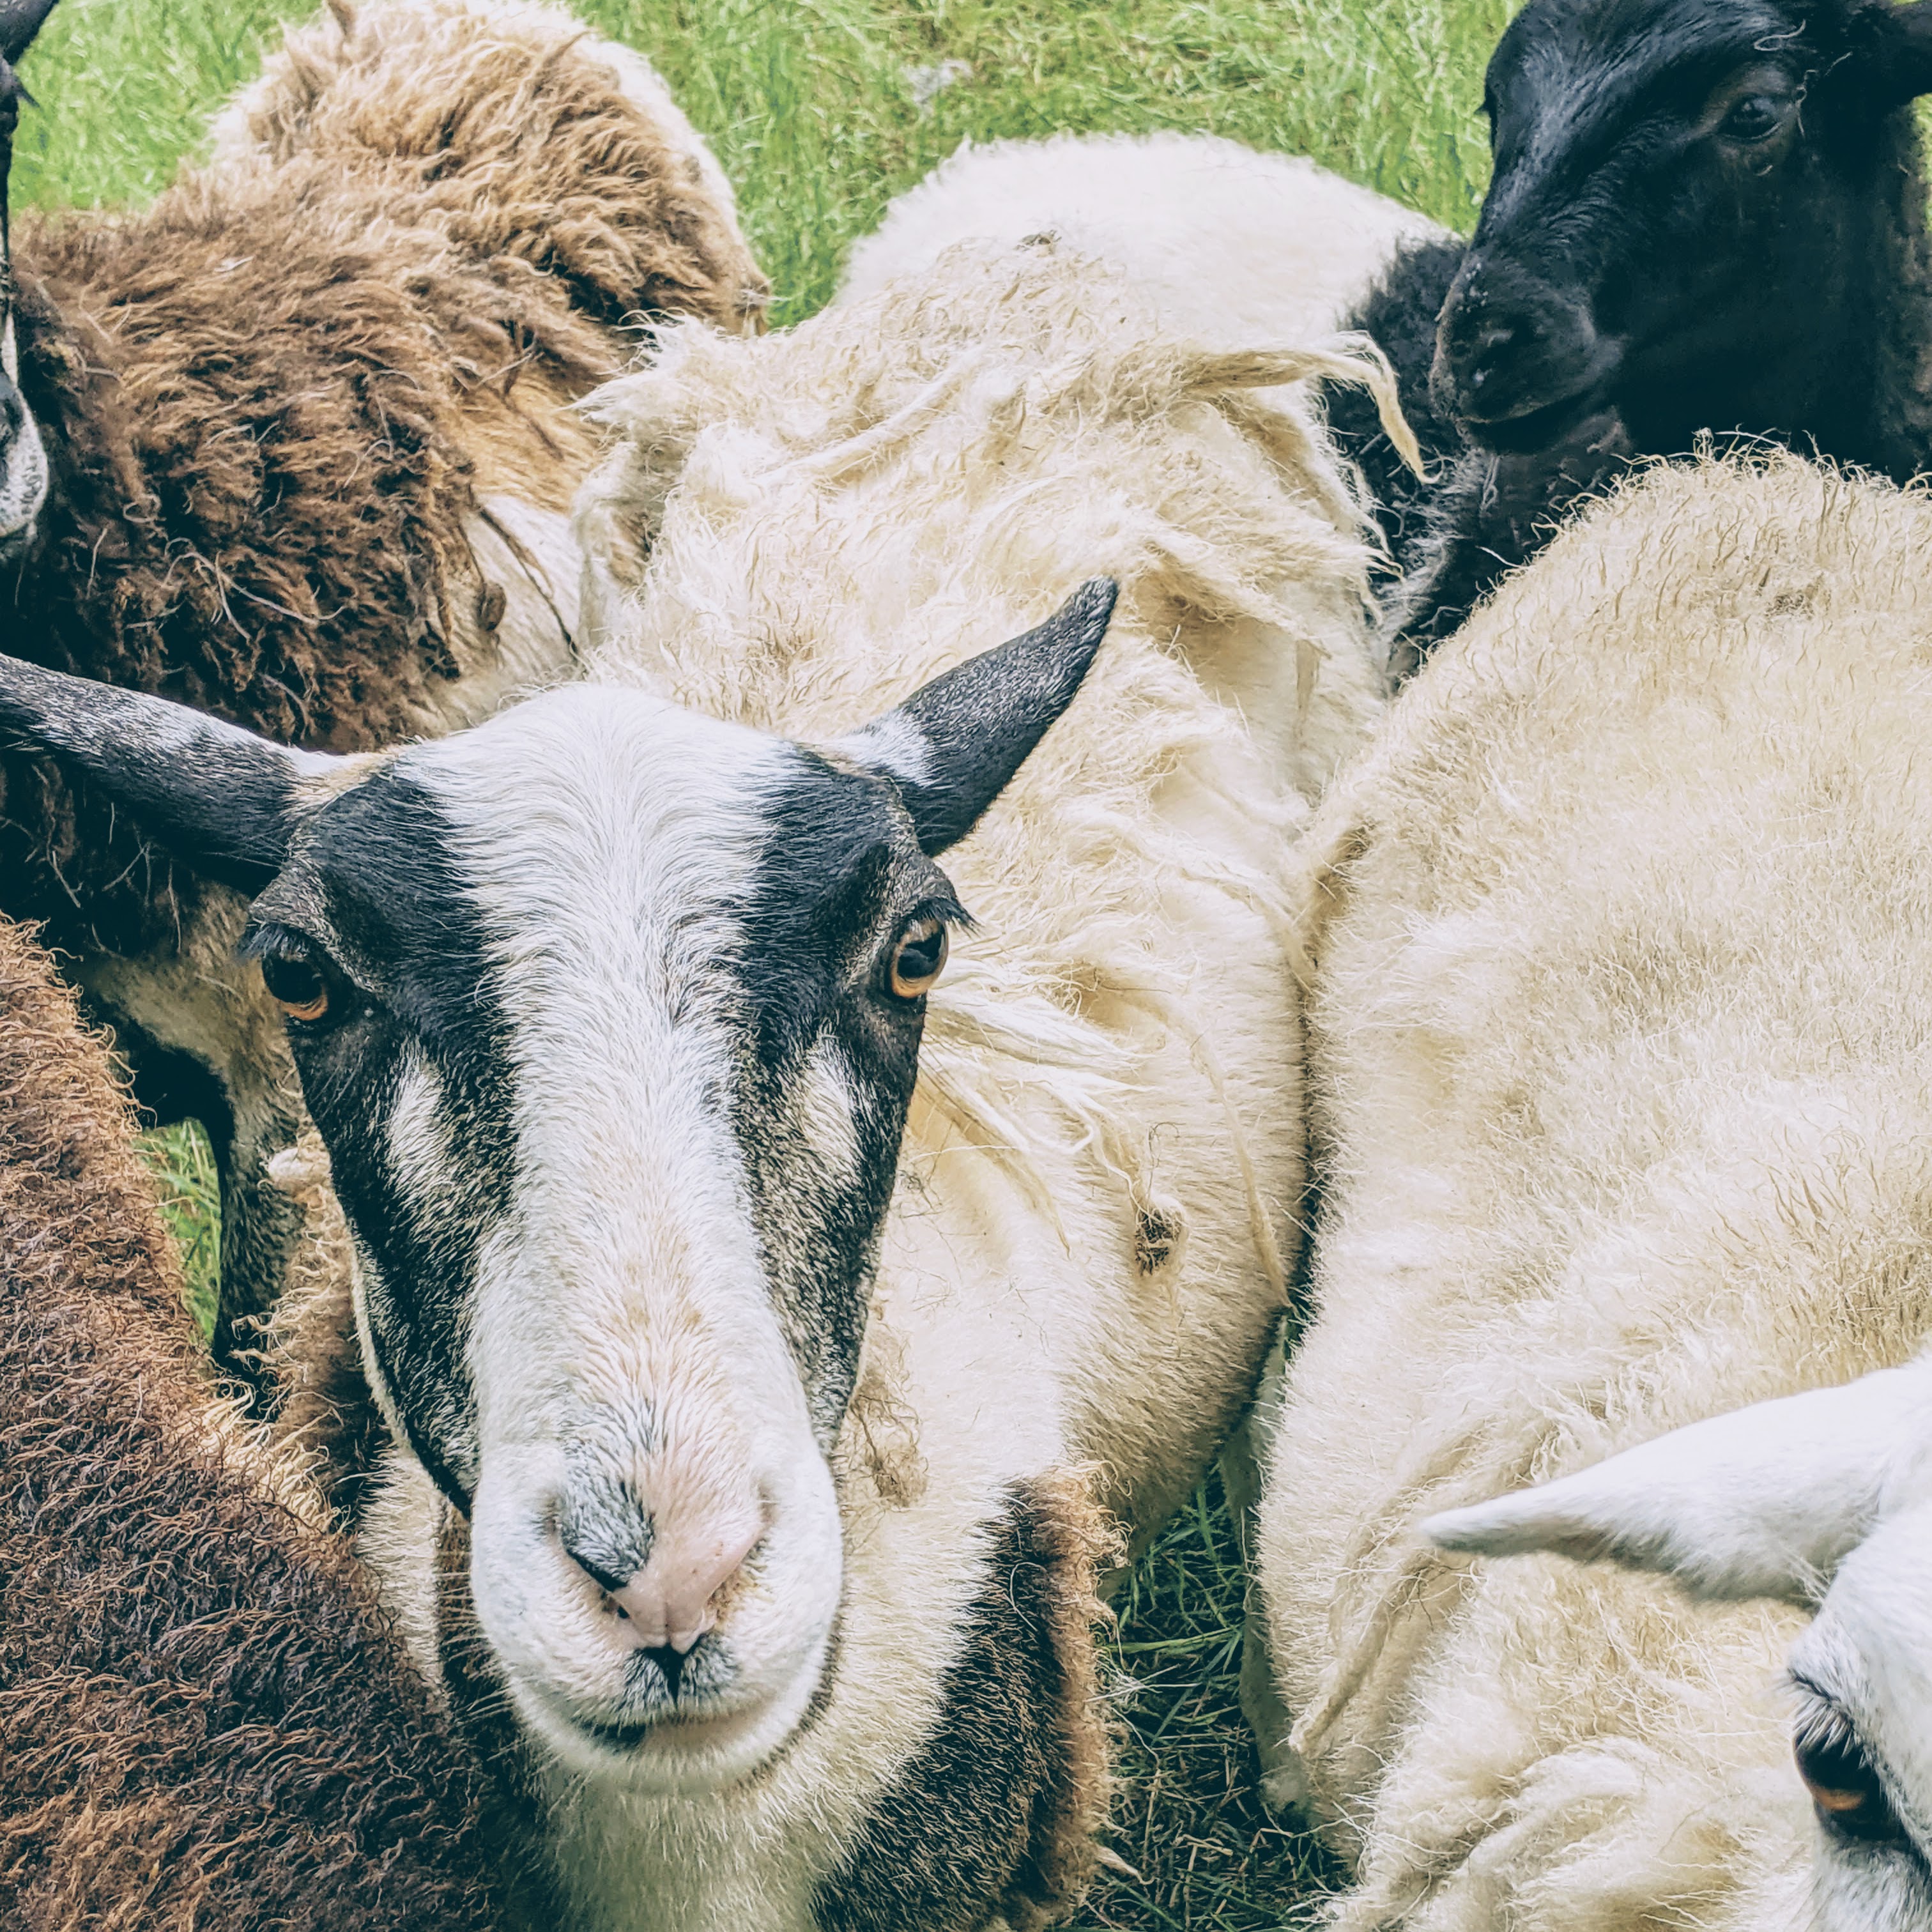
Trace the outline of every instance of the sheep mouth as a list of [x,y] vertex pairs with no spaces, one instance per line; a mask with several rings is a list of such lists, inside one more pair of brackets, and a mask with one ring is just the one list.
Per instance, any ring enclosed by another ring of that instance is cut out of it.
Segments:
[[1474,441],[1500,454],[1528,454],[1550,449],[1566,441],[1573,432],[1604,408],[1609,401],[1607,383],[1594,375],[1581,386],[1550,401],[1535,402],[1491,417],[1464,410],[1460,418],[1465,430]]
[[596,1764],[681,1788],[728,1785],[756,1774],[814,1726],[828,1695],[837,1646],[828,1641],[814,1660],[784,1687],[733,1697],[728,1691],[658,1701],[655,1708],[640,1716],[592,1715],[547,1688],[536,1690],[533,1701],[540,1708],[554,1741],[582,1770]]

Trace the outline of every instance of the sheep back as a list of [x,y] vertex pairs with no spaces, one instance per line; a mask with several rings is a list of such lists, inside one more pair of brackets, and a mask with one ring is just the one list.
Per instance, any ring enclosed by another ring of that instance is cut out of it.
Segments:
[[182,1281],[101,1044],[77,1024],[71,996],[19,928],[0,927],[0,1919],[24,1932],[127,1926],[148,1932],[416,1928],[448,1932],[496,1924],[505,1889],[494,1876],[496,1798],[477,1766],[452,1739],[400,1658],[344,1544],[313,1526],[298,1486],[244,1447],[205,1370],[182,1300]]
[[1661,1582],[1541,1558],[1474,1568],[1421,1546],[1412,1526],[1424,1514],[1574,1470],[1683,1422],[1906,1360],[1932,1324],[1932,506],[1923,497],[1785,458],[1658,470],[1570,529],[1432,662],[1394,708],[1378,743],[1329,798],[1304,848],[1310,1106],[1316,1187],[1310,1328],[1291,1358],[1274,1433],[1259,1555],[1277,1671],[1310,1801],[1361,1878],[1332,1922],[1349,1928],[1802,1924],[1811,1829],[1772,1688],[1794,1614],[1774,1606],[1690,1606]]

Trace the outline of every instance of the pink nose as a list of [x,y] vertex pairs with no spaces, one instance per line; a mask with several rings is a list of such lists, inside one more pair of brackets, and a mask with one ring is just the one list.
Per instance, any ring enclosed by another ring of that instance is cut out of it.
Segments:
[[627,1634],[637,1648],[688,1653],[718,1620],[715,1599],[738,1571],[764,1532],[759,1522],[721,1523],[714,1518],[685,1524],[659,1520],[646,1564],[621,1586],[607,1594],[628,1625]]

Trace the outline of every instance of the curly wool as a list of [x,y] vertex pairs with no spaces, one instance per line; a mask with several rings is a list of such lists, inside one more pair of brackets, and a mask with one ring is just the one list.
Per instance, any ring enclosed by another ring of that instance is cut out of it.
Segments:
[[1272,1643],[1306,1796],[1360,1877],[1330,1919],[1341,1928],[1597,1931],[1690,1924],[1724,1932],[1805,1924],[1812,1827],[1774,1688],[1798,1616],[1780,1606],[1690,1605],[1667,1582],[1541,1558],[1471,1568],[1418,1541],[1421,1516],[1574,1471],[1684,1422],[1908,1360],[1932,1328],[1932,1001],[1922,964],[1931,940],[1932,502],[1789,458],[1656,470],[1568,530],[1424,670],[1306,841],[1310,1102],[1320,1194],[1312,1266],[1317,1317],[1289,1364],[1258,1546]]
[[[628,362],[642,322],[674,312],[754,326],[765,286],[737,231],[728,187],[644,63],[596,42],[565,14],[510,0],[396,0],[335,13],[298,32],[224,118],[214,164],[184,176],[140,215],[43,218],[16,223],[23,392],[49,442],[55,482],[39,550],[10,592],[34,623],[15,626],[8,648],[64,670],[182,699],[287,742],[346,752],[446,728],[466,684],[493,682],[504,590],[478,562],[474,532],[496,492],[560,514],[592,450],[566,405]],[[0,766],[0,856],[10,913],[45,920],[59,945],[131,953],[170,943],[192,913],[196,886],[106,805],[41,762],[9,754]]]
[[494,1868],[503,1828],[480,1768],[452,1737],[398,1653],[344,1543],[314,1527],[298,1486],[240,1442],[183,1309],[181,1280],[100,1042],[82,1030],[44,955],[16,928],[0,924],[0,1918],[20,1932],[480,1932],[498,1923],[508,1893]]

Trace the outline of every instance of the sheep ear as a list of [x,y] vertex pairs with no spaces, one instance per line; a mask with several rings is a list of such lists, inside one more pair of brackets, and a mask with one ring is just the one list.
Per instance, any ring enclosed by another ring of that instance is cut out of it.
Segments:
[[966,662],[922,687],[898,707],[838,742],[833,748],[890,778],[905,800],[922,851],[934,857],[966,836],[1075,697],[1107,630],[1118,591],[1114,580],[1097,578],[1084,584],[1048,620],[1036,629]]
[[1868,82],[1876,88],[1882,111],[1889,111],[1932,91],[1932,6],[1925,0],[1906,0],[1906,4],[1894,4],[1892,0],[1874,0],[1865,14],[1866,40],[1862,68]]
[[332,757],[288,749],[184,706],[62,674],[0,656],[0,738],[15,735],[56,754],[136,814],[160,844],[209,876],[253,895],[266,885],[282,866],[303,782],[322,776],[343,762]]
[[16,64],[26,52],[56,3],[56,0],[0,0],[0,58],[10,66]]
[[1932,1360],[1875,1373],[1848,1385],[1772,1400],[1681,1429],[1570,1478],[1428,1519],[1420,1531],[1444,1549],[1492,1556],[1550,1551],[1581,1561],[1604,1559],[1674,1577],[1693,1596],[1720,1600],[1767,1596],[1809,1604],[1820,1598],[1841,1560],[1863,1540],[1896,1499],[1916,1492],[1911,1480],[1932,1452]]

